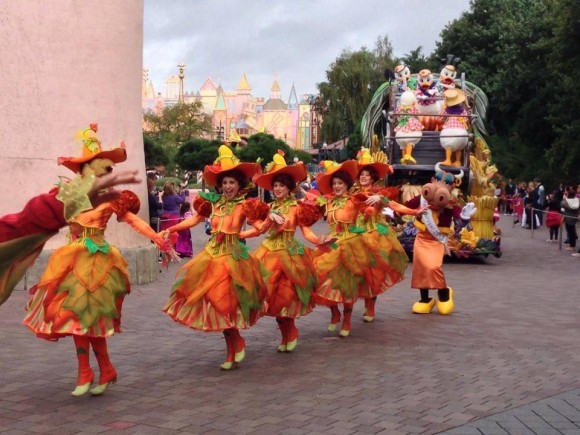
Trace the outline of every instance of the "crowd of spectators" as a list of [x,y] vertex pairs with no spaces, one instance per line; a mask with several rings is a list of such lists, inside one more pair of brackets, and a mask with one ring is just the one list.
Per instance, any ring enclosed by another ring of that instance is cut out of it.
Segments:
[[[560,230],[564,231],[561,235],[566,240],[562,243],[568,245],[564,249],[568,251],[576,251],[577,241],[577,225],[579,221],[580,201],[580,183],[576,186],[561,184],[548,194],[539,177],[529,182],[524,181],[516,182],[510,178],[497,189],[495,194],[498,198],[498,208],[500,213],[514,217],[514,224],[519,224],[526,229],[536,229],[545,225],[549,230],[548,243],[559,242]],[[576,257],[580,257],[580,251],[571,254]]]

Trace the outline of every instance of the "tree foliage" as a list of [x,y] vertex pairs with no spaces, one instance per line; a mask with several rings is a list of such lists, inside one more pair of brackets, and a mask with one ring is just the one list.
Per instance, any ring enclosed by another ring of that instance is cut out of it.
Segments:
[[212,141],[200,138],[196,138],[188,141],[180,146],[175,157],[175,162],[183,169],[187,171],[202,171],[206,165],[212,164],[218,155],[218,149],[222,142],[216,140]]
[[359,122],[375,90],[384,80],[384,71],[387,67],[392,68],[394,62],[392,56],[392,47],[387,37],[378,37],[374,50],[370,52],[365,46],[357,51],[344,50],[341,54],[330,66],[326,73],[326,81],[318,84],[320,99],[318,103],[321,107],[316,108],[325,115],[322,127],[322,136],[326,142],[330,143],[345,137],[352,133]]
[[264,133],[258,133],[249,137],[247,145],[236,150],[237,155],[241,161],[250,162],[255,162],[259,160],[263,166],[272,161],[273,156],[281,149],[285,154],[285,158],[288,163],[292,163],[293,154],[289,146],[282,139],[276,139],[273,135]]
[[186,142],[207,133],[211,130],[211,119],[202,111],[203,107],[201,102],[195,102],[191,103],[179,103],[173,106],[165,107],[161,113],[149,112],[144,115],[145,130],[152,139],[163,146],[177,147]]
[[144,146],[145,162],[147,168],[158,166],[164,166],[168,164],[169,160],[168,156],[163,147],[162,147],[146,134],[144,134],[143,137]]
[[576,82],[578,63],[580,59],[578,43],[580,39],[580,8],[577,0],[555,0],[551,2],[540,2],[533,0],[473,0],[470,9],[441,32],[441,39],[431,59],[439,59],[450,53],[460,57],[459,72],[465,72],[467,79],[481,87],[488,95],[490,103],[488,124],[491,136],[489,140],[495,162],[503,174],[528,180],[539,175],[551,185],[560,181],[577,182],[580,163],[580,125],[578,121],[580,116],[579,89]]

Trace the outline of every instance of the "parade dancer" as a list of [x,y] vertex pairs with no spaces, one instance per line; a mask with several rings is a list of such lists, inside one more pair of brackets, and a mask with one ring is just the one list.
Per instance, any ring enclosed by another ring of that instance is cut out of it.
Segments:
[[[114,213],[119,220],[127,223],[134,229],[150,238],[164,251],[173,253],[170,246],[151,229],[149,225],[136,216],[140,205],[138,197],[130,191],[123,191],[118,199],[100,204],[95,209],[81,213],[69,221],[70,231],[68,244],[56,250],[50,258],[46,268],[39,281],[31,290],[32,295],[27,307],[27,315],[24,322],[39,338],[55,341],[62,337],[73,335],[78,363],[78,374],[76,387],[71,394],[79,397],[90,391],[93,395],[101,395],[117,378],[117,372],[109,359],[106,338],[121,330],[121,313],[124,297],[130,290],[127,263],[118,249],[108,244],[104,236],[108,221]],[[83,141],[82,157],[64,157],[59,159],[59,163],[77,173],[93,173],[98,178],[112,171],[113,165],[126,160],[126,150],[123,146],[104,152],[96,135],[97,126],[93,123],[90,128],[82,131],[76,136]],[[98,385],[90,390],[95,374],[89,364],[89,347],[93,348],[100,370]],[[62,187],[59,193],[65,197],[75,194]]]
[[255,199],[245,199],[249,179],[261,169],[257,163],[241,163],[226,145],[221,145],[218,151],[219,155],[214,164],[205,167],[203,176],[208,186],[219,187],[223,194],[199,192],[193,206],[198,214],[160,233],[165,237],[175,232],[190,228],[210,218],[211,228],[211,237],[204,249],[180,269],[168,300],[163,309],[176,322],[193,329],[204,332],[222,331],[226,341],[227,356],[220,369],[229,370],[245,358],[245,342],[238,330],[252,327],[262,314],[266,291],[260,263],[240,240],[244,221],[263,221],[268,217],[269,209],[267,205]]
[[406,214],[416,216],[422,214],[426,209],[411,209],[389,199],[390,191],[377,185],[386,175],[393,172],[392,167],[384,162],[376,162],[367,148],[362,148],[357,156],[359,172],[358,181],[351,193],[359,193],[366,196],[365,205],[357,217],[356,227],[365,229],[362,235],[366,242],[369,251],[374,251],[379,261],[372,264],[365,270],[365,284],[359,287],[358,296],[365,300],[365,309],[363,317],[365,322],[373,322],[375,315],[375,307],[377,296],[388,290],[395,284],[403,280],[408,258],[396,235],[382,213],[383,209],[387,207],[401,214]]
[[330,161],[325,161],[321,163],[325,172],[318,175],[316,179],[319,191],[326,196],[318,198],[319,203],[325,206],[325,213],[330,230],[330,237],[337,239],[337,249],[317,254],[314,261],[319,283],[316,293],[316,302],[331,307],[331,321],[328,327],[328,331],[334,331],[342,316],[337,304],[342,303],[344,307],[344,314],[342,326],[340,332],[340,337],[346,337],[350,334],[352,309],[357,299],[359,288],[366,285],[365,274],[369,264],[378,260],[376,252],[370,251],[361,234],[366,230],[356,226],[357,216],[364,206],[364,195],[349,196],[349,192],[358,174],[358,166],[356,161],[349,160],[340,164]]
[[109,188],[121,184],[136,184],[140,182],[136,170],[128,170],[115,173],[110,173],[101,177],[95,177],[94,173],[80,174],[68,182],[62,182],[48,193],[40,194],[35,196],[29,200],[21,211],[0,217],[0,305],[6,301],[11,294],[14,288],[30,268],[42,250],[45,243],[72,219],[84,211],[92,209],[102,203],[118,198],[121,192]]
[[[256,185],[273,192],[274,200],[270,205],[271,212],[283,219],[278,223],[274,221],[266,238],[254,254],[270,273],[267,283],[268,291],[267,304],[268,308],[267,315],[275,317],[282,336],[278,349],[279,352],[291,352],[296,348],[298,340],[298,330],[295,325],[295,319],[311,312],[315,305],[313,294],[318,283],[311,250],[296,240],[294,236],[298,227],[307,240],[319,246],[333,241],[329,238],[316,236],[309,227],[318,221],[321,216],[318,208],[313,204],[297,201],[293,194],[298,184],[307,178],[307,172],[304,164],[300,162],[287,166],[285,161],[283,152],[279,151],[273,158],[272,162],[266,167],[266,172],[255,179]],[[255,234],[258,230],[252,229],[246,236]]]

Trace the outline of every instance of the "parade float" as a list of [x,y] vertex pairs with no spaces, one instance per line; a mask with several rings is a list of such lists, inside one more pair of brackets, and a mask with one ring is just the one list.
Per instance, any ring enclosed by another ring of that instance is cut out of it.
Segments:
[[[485,123],[488,100],[484,92],[476,85],[466,80],[463,73],[458,79],[455,63],[458,59],[449,56],[447,63],[438,74],[425,69],[415,74],[405,74],[408,68],[397,67],[393,78],[389,79],[377,89],[366,111],[361,124],[364,146],[369,146],[374,153],[383,151],[395,171],[385,179],[385,186],[397,187],[398,201],[403,203],[421,193],[421,186],[430,181],[435,173],[436,166],[456,175],[456,185],[452,192],[458,206],[472,201],[478,209],[468,226],[461,228],[457,225],[449,236],[448,247],[451,255],[458,258],[467,258],[478,255],[501,257],[500,233],[495,227],[494,215],[498,199],[493,195],[496,187],[493,181],[498,171],[491,161],[491,153],[485,139],[487,135]],[[405,220],[397,217],[393,222],[405,250],[411,255],[417,230],[412,218]]]

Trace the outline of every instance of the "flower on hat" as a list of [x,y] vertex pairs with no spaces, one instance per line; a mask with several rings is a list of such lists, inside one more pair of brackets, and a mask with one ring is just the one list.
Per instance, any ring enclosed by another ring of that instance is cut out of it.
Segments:
[[76,173],[80,173],[82,165],[96,159],[107,159],[114,163],[119,163],[125,161],[127,157],[125,142],[121,142],[120,146],[116,148],[108,150],[102,150],[100,141],[96,134],[99,126],[95,123],[90,123],[89,128],[78,131],[75,135],[75,139],[79,140],[83,143],[80,157],[59,157],[57,160],[58,164],[66,167]]
[[284,151],[280,150],[273,156],[272,162],[268,163],[265,168],[265,173],[261,174],[254,180],[257,185],[267,190],[273,190],[273,180],[275,176],[285,174],[290,176],[294,181],[297,184],[307,178],[307,172],[306,168],[302,162],[298,162],[288,166],[284,158]]
[[218,149],[218,156],[212,165],[206,165],[203,175],[206,182],[211,186],[216,186],[220,174],[227,171],[238,170],[243,173],[246,177],[250,178],[260,170],[260,167],[258,163],[241,162],[234,154],[232,150],[226,145],[221,145]]

